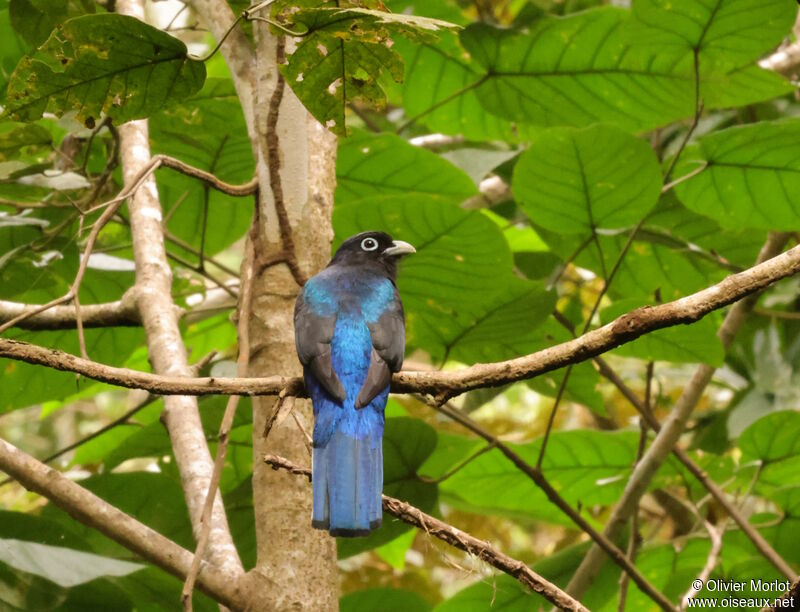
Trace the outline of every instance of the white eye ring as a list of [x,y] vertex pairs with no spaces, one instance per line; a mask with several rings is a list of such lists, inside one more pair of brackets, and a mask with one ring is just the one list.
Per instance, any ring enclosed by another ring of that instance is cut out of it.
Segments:
[[371,237],[367,237],[362,240],[361,245],[362,250],[367,251],[374,251],[379,247],[377,240]]

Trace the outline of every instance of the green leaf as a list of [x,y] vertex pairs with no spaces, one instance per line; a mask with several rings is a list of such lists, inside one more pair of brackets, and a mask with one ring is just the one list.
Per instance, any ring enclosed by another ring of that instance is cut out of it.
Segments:
[[737,68],[727,73],[716,72],[702,75],[701,86],[701,97],[705,105],[709,108],[722,108],[741,107],[755,104],[794,92],[795,87],[791,82],[779,74],[771,70],[763,69],[756,65],[751,65]]
[[430,130],[450,134],[461,134],[469,140],[514,139],[514,130],[511,122],[485,111],[475,91],[483,78],[483,70],[465,51],[454,33],[443,32],[437,42],[396,40],[396,47],[403,57],[405,65],[405,75],[403,89],[403,102],[408,120],[426,125]]
[[41,576],[63,587],[70,587],[85,583],[102,576],[124,576],[143,568],[142,565],[67,548],[14,539],[1,539],[0,544],[0,561],[19,570]]
[[[45,128],[39,125],[34,124],[22,125],[5,124],[0,125],[0,162],[6,161],[11,158],[16,157],[20,151],[30,149],[36,149],[50,146],[52,143],[52,137],[49,131]],[[4,130],[10,127],[9,131]]]
[[372,135],[361,131],[340,142],[337,161],[337,187],[335,198],[337,205],[347,204],[380,195],[399,195],[426,194],[457,203],[477,193],[477,187],[466,174],[447,161],[428,150],[413,146],[398,136],[388,134]]
[[654,243],[677,246],[684,258],[698,257],[698,247],[705,251],[706,256],[712,258],[719,256],[732,263],[744,267],[749,267],[755,260],[766,238],[766,232],[760,232],[747,229],[723,229],[717,221],[689,210],[680,203],[674,194],[674,190],[670,190],[661,199],[657,207],[650,215],[638,236]]
[[530,353],[541,344],[541,334],[538,328],[549,317],[555,306],[556,296],[554,292],[545,290],[541,283],[526,281],[510,276],[502,291],[493,291],[493,300],[488,300],[468,312],[472,319],[459,328],[441,329],[441,346],[433,344],[433,337],[426,346],[429,351],[437,355],[444,351],[444,359],[450,358],[467,363],[498,361]]
[[71,110],[76,111],[78,120],[92,126],[104,113],[119,122],[148,116],[164,106],[179,102],[200,89],[205,78],[204,63],[189,58],[183,42],[132,17],[116,14],[99,14],[80,17],[61,23],[33,56],[24,58],[11,76],[5,114],[18,120],[33,121],[48,111],[60,116]]
[[[222,180],[234,184],[245,183],[253,177],[254,169],[253,155],[241,107],[232,84],[229,80],[209,79],[201,92],[177,106],[156,114],[150,119],[150,132],[153,151],[176,157],[193,166],[212,173]],[[196,179],[168,170],[162,170],[157,177],[161,201],[170,212],[167,227],[172,234],[199,250],[203,244],[206,255],[214,255],[232,244],[246,233],[252,218],[252,199],[232,197],[211,189]],[[185,254],[178,249],[183,258],[197,259],[194,255]],[[204,227],[204,214],[209,217]]]
[[555,129],[541,132],[534,139],[529,150],[522,155],[514,170],[512,189],[519,204],[530,218],[545,228],[562,233],[589,233],[594,229],[614,229],[634,224],[656,205],[662,184],[660,167],[652,149],[643,141],[612,127],[604,126],[593,126],[583,130]]
[[37,47],[47,39],[54,28],[68,18],[95,12],[94,4],[89,0],[11,0],[9,8],[11,23],[14,28],[25,40],[31,47]]
[[28,50],[27,45],[16,33],[12,27],[8,0],[0,0],[0,102],[5,102],[7,84],[10,76],[20,60]]
[[389,542],[376,548],[374,553],[396,570],[403,571],[405,567],[406,558],[406,554],[413,544],[417,534],[413,529],[395,538]]
[[759,474],[759,485],[774,488],[779,488],[795,482],[797,472],[800,467],[800,413],[793,411],[779,411],[767,415],[759,419],[744,431],[739,439],[739,444],[742,454],[741,464],[745,464],[751,461],[760,461],[762,465]]
[[349,593],[341,597],[339,604],[340,612],[362,612],[368,610],[380,610],[384,612],[427,612],[431,610],[431,606],[419,595],[412,591],[394,588],[375,588]]
[[783,121],[765,122],[722,130],[702,137],[697,144],[686,148],[676,168],[676,177],[686,174],[706,163],[706,169],[675,187],[681,201],[691,210],[712,218],[725,228],[738,229],[744,227],[792,231],[800,222],[800,159],[795,151],[800,133],[800,120],[789,119]]
[[699,53],[701,62],[739,66],[760,58],[765,53],[775,48],[791,31],[797,12],[797,6],[782,0],[634,0],[633,5],[633,14],[640,27],[633,34],[639,43],[657,47],[663,51],[679,54]]
[[503,574],[479,581],[475,584],[461,590],[435,607],[433,612],[485,612],[489,610],[501,612],[525,612],[549,605],[544,599],[522,587],[513,577]]
[[476,89],[478,97],[487,110],[503,118],[540,125],[581,125],[607,121],[628,130],[647,130],[694,114],[694,88],[691,70],[675,73],[673,56],[660,55],[630,44],[628,31],[628,12],[608,7],[584,12],[562,18],[544,18],[536,21],[525,34],[474,24],[462,32],[461,41],[471,56],[483,66],[485,73]]
[[[496,225],[479,212],[469,211],[418,195],[373,197],[354,205],[337,206],[334,211],[334,226],[338,241],[363,230],[383,230],[416,246],[418,252],[402,262],[397,284],[405,307],[407,327],[407,345],[426,349],[437,361],[444,357],[444,341],[455,338],[486,312],[484,305],[498,299],[511,277],[511,257],[504,239]],[[503,283],[497,285],[498,277]]]
[[[384,493],[408,502],[426,512],[432,512],[437,500],[437,485],[422,481],[417,474],[419,469],[436,447],[437,434],[433,428],[420,420],[406,417],[386,418],[383,444],[384,466]],[[337,542],[338,558],[345,558],[382,545],[392,540],[411,529],[410,525],[397,520],[390,516],[384,514],[382,527],[363,538],[339,538]]]
[[338,1],[335,6],[294,9],[288,17],[295,27],[304,32],[302,41],[281,71],[297,96],[317,119],[338,134],[346,134],[345,106],[356,101],[375,108],[385,108],[386,98],[380,83],[380,76],[385,72],[398,84],[403,78],[403,59],[394,49],[391,37],[399,34],[415,39],[429,39],[434,31],[457,27],[441,20],[356,7],[338,8]]
[[[168,535],[174,541],[185,548],[191,548],[194,544],[188,513],[179,482],[162,473],[134,472],[130,473],[107,473],[82,480],[80,485],[159,532]],[[66,522],[89,544],[96,553],[104,555],[122,555],[129,554],[124,548],[93,529],[78,524],[60,510],[49,504],[42,511],[42,516],[60,522]]]
[[[629,431],[603,432],[588,430],[552,432],[542,469],[552,484],[569,503],[585,506],[613,504],[618,498],[632,470],[639,438],[638,432]],[[479,456],[439,485],[440,494],[449,505],[475,512],[549,521],[558,524],[572,524],[561,512],[549,502],[542,491],[496,449]],[[509,445],[530,465],[536,465],[541,442],[538,440],[524,445]],[[464,444],[472,448],[474,441],[464,437]],[[660,479],[672,470],[668,466],[659,475]]]
[[75,533],[71,525],[67,525],[31,514],[20,512],[3,511],[0,514],[0,539],[16,539],[48,545],[65,547],[76,550],[91,551],[89,545]]
[[345,114],[345,105],[356,102],[378,109],[384,108],[386,104],[385,95],[379,83],[380,76],[386,71],[395,82],[401,82],[403,75],[402,57],[384,43],[345,42],[329,34],[322,32],[305,38],[291,56],[287,65],[280,67],[282,74],[293,91],[313,116],[336,134],[343,135],[347,133]]

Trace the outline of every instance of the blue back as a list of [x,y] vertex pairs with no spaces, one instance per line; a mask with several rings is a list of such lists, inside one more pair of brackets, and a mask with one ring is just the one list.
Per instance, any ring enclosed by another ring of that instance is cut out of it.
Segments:
[[381,524],[381,495],[383,479],[382,446],[385,408],[389,392],[389,384],[362,408],[355,408],[355,401],[366,380],[373,352],[373,340],[370,329],[396,300],[394,285],[388,278],[347,267],[329,267],[306,283],[302,297],[313,316],[320,317],[323,322],[336,318],[330,345],[330,362],[347,395],[342,402],[332,395],[309,368],[304,369],[306,386],[314,407],[313,457],[314,510],[313,525],[327,529],[334,535],[364,535]]

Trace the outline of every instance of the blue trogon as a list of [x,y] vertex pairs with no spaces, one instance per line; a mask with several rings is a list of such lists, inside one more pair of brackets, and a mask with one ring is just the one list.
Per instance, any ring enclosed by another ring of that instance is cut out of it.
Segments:
[[305,384],[313,404],[314,420],[312,465],[313,501],[312,525],[336,536],[362,536],[379,527],[382,519],[383,456],[382,449],[384,414],[392,373],[400,369],[404,358],[405,340],[404,312],[395,282],[399,258],[416,251],[409,243],[392,239],[387,233],[371,231],[358,234],[344,241],[326,268],[307,282],[297,297],[294,319],[297,352],[304,369]]

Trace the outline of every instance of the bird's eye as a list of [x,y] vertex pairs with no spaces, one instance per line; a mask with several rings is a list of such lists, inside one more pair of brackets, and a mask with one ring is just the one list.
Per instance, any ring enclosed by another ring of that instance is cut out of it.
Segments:
[[361,246],[362,250],[367,251],[375,251],[378,247],[378,243],[376,239],[369,237],[362,239]]

